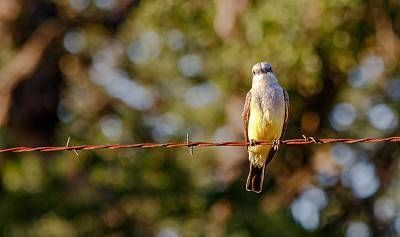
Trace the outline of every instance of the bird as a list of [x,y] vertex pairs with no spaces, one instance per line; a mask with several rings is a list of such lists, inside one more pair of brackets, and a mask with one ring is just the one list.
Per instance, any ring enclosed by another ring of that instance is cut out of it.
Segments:
[[[287,129],[289,110],[289,96],[286,90],[281,87],[273,71],[271,63],[265,62],[256,63],[252,68],[252,86],[247,94],[242,114],[245,140],[249,144],[247,147],[250,166],[246,184],[246,190],[257,193],[262,192],[266,166],[271,162],[278,150],[279,144]],[[265,140],[272,141],[272,145],[259,145],[255,144],[260,140]]]

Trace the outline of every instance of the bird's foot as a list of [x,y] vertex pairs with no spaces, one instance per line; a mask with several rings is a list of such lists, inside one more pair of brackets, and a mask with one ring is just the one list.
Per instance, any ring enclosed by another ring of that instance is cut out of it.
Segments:
[[278,150],[278,148],[281,142],[279,139],[273,139],[272,142],[272,147],[276,150]]
[[253,147],[254,146],[256,146],[256,141],[254,139],[250,139],[249,141],[249,145]]

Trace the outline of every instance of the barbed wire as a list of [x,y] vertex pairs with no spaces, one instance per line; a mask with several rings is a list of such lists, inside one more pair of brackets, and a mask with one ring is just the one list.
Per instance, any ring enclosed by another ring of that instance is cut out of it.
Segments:
[[[56,146],[22,147],[0,148],[0,153],[13,152],[15,153],[20,152],[32,152],[36,151],[43,152],[68,151],[90,150],[107,149],[145,148],[154,148],[158,147],[171,148],[187,147],[191,149],[194,147],[232,147],[249,146],[250,142],[240,141],[214,142],[208,142],[200,141],[196,142],[192,141],[192,143],[187,136],[187,142],[175,142],[157,143],[149,142],[145,143],[125,144],[92,145],[81,145],[69,146],[69,138],[66,146]],[[386,142],[395,143],[400,142],[400,138],[399,136],[383,138],[361,138],[357,139],[351,138],[323,138],[307,137],[303,135],[303,138],[289,139],[278,142],[283,145],[300,145],[319,144],[342,143],[352,144],[357,143],[373,143]],[[274,141],[267,141],[261,140],[253,142],[256,145],[273,145]]]

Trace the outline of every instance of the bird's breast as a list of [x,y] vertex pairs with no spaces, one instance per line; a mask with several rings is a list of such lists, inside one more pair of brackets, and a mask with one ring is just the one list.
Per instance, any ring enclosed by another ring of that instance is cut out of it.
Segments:
[[252,91],[253,94],[250,105],[250,113],[248,129],[249,139],[260,140],[266,140],[279,139],[281,135],[284,121],[285,113],[285,103],[284,99],[283,90],[279,87],[266,87],[253,90]]

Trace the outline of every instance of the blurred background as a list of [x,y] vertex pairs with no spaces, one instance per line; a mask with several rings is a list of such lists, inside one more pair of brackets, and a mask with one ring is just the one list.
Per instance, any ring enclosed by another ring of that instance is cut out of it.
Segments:
[[[220,141],[243,140],[241,113],[246,93],[251,88],[251,66],[260,61],[271,61],[281,84],[290,93],[291,111],[286,138],[298,138],[302,135],[321,137],[385,137],[399,134],[400,88],[400,2],[396,0],[380,1],[343,0],[333,1],[299,0],[266,1],[234,0],[195,1],[173,0],[0,0],[0,147],[25,146],[65,145],[70,136],[70,145],[178,141],[185,141],[188,131],[192,141]],[[186,149],[168,149],[164,148],[80,151],[78,158],[73,152],[31,153],[0,153],[0,236],[146,236],[167,237],[190,236],[342,236],[351,237],[400,236],[400,150],[398,144],[377,144],[282,146],[269,168],[263,193],[259,195],[244,191],[248,168],[246,149],[242,147],[196,148],[192,158]]]

